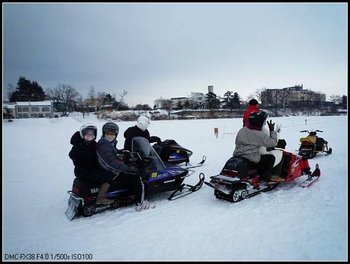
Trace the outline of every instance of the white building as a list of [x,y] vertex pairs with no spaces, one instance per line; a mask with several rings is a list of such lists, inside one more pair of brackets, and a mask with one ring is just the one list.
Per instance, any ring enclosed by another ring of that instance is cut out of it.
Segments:
[[[14,105],[14,113],[13,117],[16,118],[26,118],[47,117],[53,117],[53,101],[34,101],[32,102],[17,102],[11,106],[13,107]],[[5,105],[3,105],[3,110],[5,107]]]

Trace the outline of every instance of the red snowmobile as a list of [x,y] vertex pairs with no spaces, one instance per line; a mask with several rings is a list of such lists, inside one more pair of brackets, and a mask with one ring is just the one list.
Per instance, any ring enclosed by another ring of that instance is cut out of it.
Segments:
[[220,174],[210,177],[210,182],[204,182],[206,184],[214,189],[214,194],[216,198],[226,200],[232,202],[237,202],[260,193],[273,190],[277,185],[293,181],[300,177],[304,178],[298,184],[303,187],[307,187],[314,183],[320,176],[320,171],[317,163],[313,173],[311,173],[309,164],[307,159],[299,155],[296,155],[281,148],[276,147],[274,151],[282,151],[282,169],[280,177],[285,178],[284,182],[275,183],[269,182],[264,182],[259,180],[259,173],[257,168],[253,167],[249,161],[240,157],[231,157],[226,163],[220,173]]

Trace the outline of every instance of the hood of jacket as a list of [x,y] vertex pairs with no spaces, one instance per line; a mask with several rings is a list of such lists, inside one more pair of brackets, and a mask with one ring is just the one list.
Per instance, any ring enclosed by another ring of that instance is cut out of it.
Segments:
[[83,139],[81,138],[80,133],[79,131],[78,131],[74,133],[71,138],[70,143],[73,145],[79,144],[83,143]]

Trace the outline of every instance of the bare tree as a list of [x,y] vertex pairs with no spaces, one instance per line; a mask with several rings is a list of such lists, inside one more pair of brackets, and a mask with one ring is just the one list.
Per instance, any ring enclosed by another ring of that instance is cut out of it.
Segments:
[[96,95],[95,88],[92,86],[91,86],[88,94],[88,98],[92,100],[94,100]]
[[336,104],[341,104],[342,102],[343,101],[341,96],[337,95],[331,95],[330,97],[330,101]]
[[119,95],[120,97],[119,103],[116,110],[117,112],[119,108],[123,102],[123,100],[125,96],[125,95],[128,93],[124,90],[122,94]]
[[81,96],[71,85],[65,84],[59,84],[58,87],[53,90],[53,97],[57,100],[61,102],[65,105],[64,112],[65,116],[69,111],[69,109],[73,109],[79,97],[81,97]]

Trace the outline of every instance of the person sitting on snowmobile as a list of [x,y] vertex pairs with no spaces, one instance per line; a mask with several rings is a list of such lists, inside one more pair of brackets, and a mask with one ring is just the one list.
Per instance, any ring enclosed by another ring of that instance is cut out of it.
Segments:
[[132,140],[134,137],[138,137],[138,136],[146,138],[150,143],[156,142],[160,145],[161,144],[161,140],[159,137],[155,136],[150,136],[150,134],[147,128],[148,127],[150,123],[150,119],[148,117],[144,116],[140,116],[137,120],[137,124],[134,126],[128,128],[124,133],[125,141],[124,145],[124,149],[127,150],[131,151],[132,145]]
[[242,127],[237,134],[235,142],[235,148],[233,156],[244,158],[258,169],[261,181],[272,182],[280,182],[285,180],[277,175],[273,175],[273,166],[275,161],[275,157],[270,154],[261,154],[260,150],[262,146],[267,147],[275,147],[278,141],[277,137],[277,133],[274,129],[274,123],[271,122],[273,121],[267,122],[269,126],[270,131],[270,135],[265,134],[262,130],[263,126],[266,122],[268,115],[265,111],[253,112],[249,117],[247,126]]
[[[97,142],[95,141],[97,134],[97,129],[95,125],[90,124],[86,124],[81,126],[80,130],[74,133],[72,137],[70,142],[73,146],[70,152],[69,151],[69,156],[72,160],[75,167],[74,170],[75,176],[80,179],[90,182],[95,182],[101,184],[100,190],[104,190],[108,186],[109,188],[109,182],[116,176],[102,169],[101,169],[98,162],[96,150],[97,146]],[[101,203],[108,204],[114,201],[106,199],[104,200],[98,199],[97,203]],[[97,197],[101,197],[101,192],[100,196]]]
[[[102,135],[100,139],[97,144],[97,155],[99,163],[103,169],[110,172],[111,175],[117,180],[123,182],[130,187],[136,196],[136,210],[140,211],[144,209],[148,209],[150,205],[148,201],[144,199],[144,185],[140,177],[136,174],[137,170],[128,166],[118,159],[119,154],[116,147],[117,141],[116,139],[119,132],[119,128],[118,125],[112,122],[108,122],[103,125],[102,130]],[[98,197],[101,201],[106,201],[110,199],[105,198],[106,193],[110,185],[105,185]]]
[[243,126],[247,126],[248,124],[249,116],[254,112],[258,112],[260,111],[259,106],[259,104],[257,100],[255,99],[251,99],[248,104],[248,106],[243,115]]

